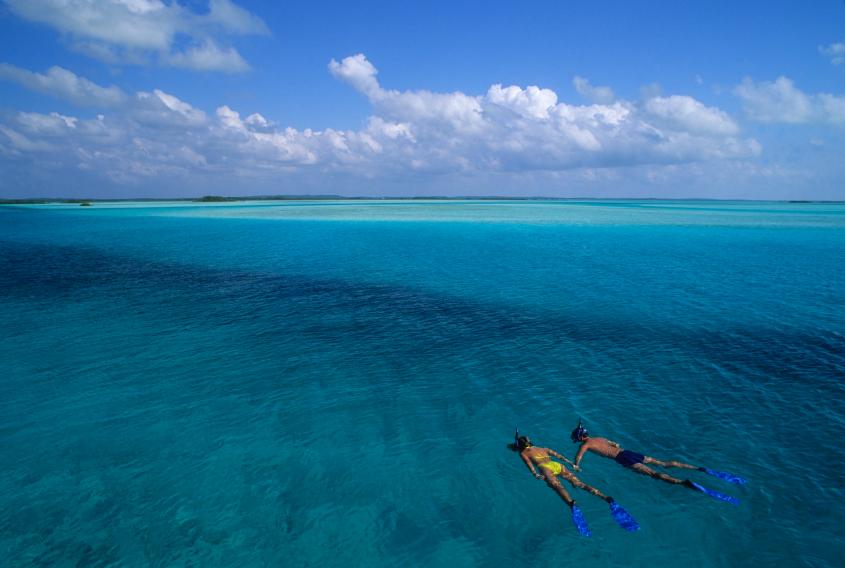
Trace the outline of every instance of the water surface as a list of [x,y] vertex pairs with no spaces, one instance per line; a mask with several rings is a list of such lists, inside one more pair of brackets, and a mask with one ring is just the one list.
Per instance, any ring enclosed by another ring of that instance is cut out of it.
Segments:
[[[698,567],[767,564],[836,566],[844,555],[841,442],[845,434],[845,204],[658,201],[378,201],[162,203],[0,207],[0,469],[0,555],[14,565],[350,565],[509,566],[566,562],[613,566],[687,562]],[[539,443],[573,455],[568,433],[580,415],[592,431],[659,458],[680,459],[741,474],[751,483],[739,488],[696,473],[695,480],[742,499],[738,508],[631,473],[605,459],[586,457],[582,477],[622,502],[643,526],[635,535],[615,527],[603,502],[576,492],[595,537],[578,538],[560,501],[505,448],[515,424]]]

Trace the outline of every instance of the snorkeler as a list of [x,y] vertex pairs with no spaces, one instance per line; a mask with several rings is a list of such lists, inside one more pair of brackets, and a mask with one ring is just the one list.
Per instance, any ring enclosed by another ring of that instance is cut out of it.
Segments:
[[[605,495],[597,489],[581,481],[570,472],[562,464],[552,460],[553,456],[573,465],[570,461],[552,449],[534,446],[528,437],[519,435],[518,430],[514,437],[514,442],[510,447],[518,453],[535,478],[543,480],[558,494],[571,509],[572,519],[580,533],[585,536],[590,536],[590,532],[582,513],[570,495],[561,483],[559,477],[565,479],[573,486],[584,490],[596,496],[610,504],[613,518],[625,529],[631,531],[638,530],[639,526],[635,520],[611,497]],[[536,467],[540,468],[542,474],[537,471]]]
[[697,470],[732,483],[745,484],[744,479],[725,472],[721,472],[677,461],[661,461],[637,452],[623,449],[618,443],[601,437],[591,437],[579,418],[578,426],[571,433],[572,442],[581,444],[574,461],[573,467],[576,471],[580,471],[580,463],[586,452],[590,451],[607,458],[613,459],[622,466],[637,472],[671,484],[681,485],[704,493],[718,499],[738,504],[738,499],[707,489],[688,479],[680,479],[661,472],[656,471],[644,464],[654,465],[665,468],[676,468]]

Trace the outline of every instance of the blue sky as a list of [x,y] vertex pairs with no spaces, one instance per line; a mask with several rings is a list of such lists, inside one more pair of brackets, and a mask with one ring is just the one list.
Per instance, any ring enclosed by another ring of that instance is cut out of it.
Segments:
[[556,2],[402,2],[332,3],[124,0],[0,0],[0,196],[157,197],[213,194],[500,195],[794,199],[845,199],[845,2]]

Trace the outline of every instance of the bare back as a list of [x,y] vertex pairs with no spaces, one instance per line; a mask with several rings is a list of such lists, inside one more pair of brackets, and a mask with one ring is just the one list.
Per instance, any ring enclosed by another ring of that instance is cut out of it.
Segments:
[[550,460],[551,456],[548,448],[533,446],[531,446],[522,451],[522,454],[530,459],[535,465],[539,465],[542,463]]
[[582,442],[574,461],[576,465],[579,465],[581,460],[586,452],[591,451],[605,457],[613,459],[623,450],[618,443],[609,440],[605,438],[597,437],[589,437]]
[[583,444],[587,451],[591,451],[598,454],[612,459],[616,457],[622,450],[619,444],[604,438],[598,437],[589,437]]

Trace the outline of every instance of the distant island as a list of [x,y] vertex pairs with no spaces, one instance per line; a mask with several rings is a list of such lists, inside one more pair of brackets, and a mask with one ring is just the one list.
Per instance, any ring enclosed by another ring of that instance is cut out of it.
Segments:
[[364,200],[428,201],[435,200],[497,201],[501,200],[518,201],[686,201],[737,202],[746,202],[763,201],[802,204],[830,204],[845,203],[841,200],[761,200],[739,199],[689,198],[652,198],[646,197],[602,198],[585,196],[569,197],[524,196],[350,196],[320,194],[316,195],[284,195],[226,196],[210,195],[199,197],[175,197],[169,198],[161,197],[151,198],[147,197],[129,198],[43,198],[45,197],[8,199],[0,197],[0,205],[49,204],[77,204],[88,207],[96,203],[145,202],[174,202],[219,203],[253,201],[308,201],[331,200],[347,201]]
[[212,195],[208,195],[194,200],[196,202],[208,203],[227,202],[237,201],[240,199],[229,197]]

